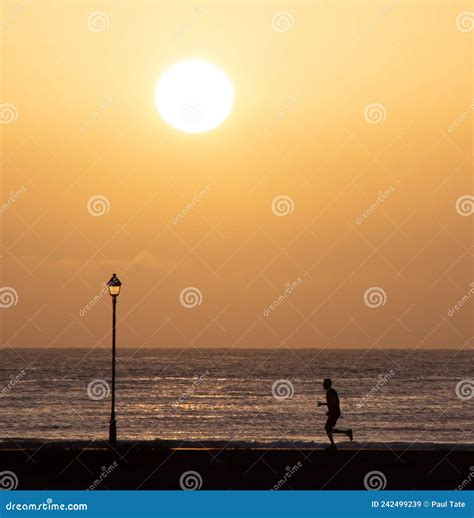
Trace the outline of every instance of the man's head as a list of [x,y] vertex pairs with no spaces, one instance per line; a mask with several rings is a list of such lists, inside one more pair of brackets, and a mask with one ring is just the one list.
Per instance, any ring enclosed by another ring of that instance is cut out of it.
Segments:
[[327,390],[332,387],[332,380],[328,378],[325,378],[323,382],[323,387],[326,391]]

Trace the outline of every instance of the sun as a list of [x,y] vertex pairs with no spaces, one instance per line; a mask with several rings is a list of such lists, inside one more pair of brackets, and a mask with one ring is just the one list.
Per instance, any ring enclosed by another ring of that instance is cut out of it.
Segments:
[[181,131],[189,133],[200,133],[209,131],[219,126],[228,116],[232,110],[234,94],[232,85],[227,75],[217,66],[201,59],[188,59],[171,66],[163,72],[157,83],[155,99],[156,107],[163,119],[171,126]]

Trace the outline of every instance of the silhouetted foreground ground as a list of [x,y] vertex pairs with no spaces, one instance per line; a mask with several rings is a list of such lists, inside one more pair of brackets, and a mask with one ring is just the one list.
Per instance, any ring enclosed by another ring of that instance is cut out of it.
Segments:
[[[202,448],[172,448],[152,442],[121,443],[113,449],[105,443],[31,443],[0,445],[0,472],[11,471],[17,476],[19,489],[181,489],[180,483],[187,487],[201,486],[201,489],[364,489],[364,478],[375,487],[380,487],[386,478],[386,489],[455,489],[463,483],[465,489],[474,488],[473,450],[465,451],[454,448],[433,451],[407,450],[392,451],[385,449],[324,451],[319,449],[298,449]],[[374,470],[381,473],[370,475]]]

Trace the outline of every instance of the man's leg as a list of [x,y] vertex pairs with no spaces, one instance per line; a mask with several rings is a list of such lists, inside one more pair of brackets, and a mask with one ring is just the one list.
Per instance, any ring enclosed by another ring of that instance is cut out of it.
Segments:
[[352,435],[353,437],[352,429],[342,430],[333,428],[332,431],[332,433],[337,434],[342,434],[347,435],[350,439],[352,442]]
[[325,427],[326,432],[330,441],[331,446],[335,447],[335,443],[332,434],[334,430],[333,429],[330,420],[330,418],[328,418]]

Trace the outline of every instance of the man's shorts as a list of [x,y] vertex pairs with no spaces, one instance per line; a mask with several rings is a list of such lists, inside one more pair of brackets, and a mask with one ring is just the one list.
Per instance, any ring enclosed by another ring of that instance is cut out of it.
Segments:
[[328,415],[328,417],[325,426],[326,431],[329,432],[335,427],[337,421],[340,416],[341,415]]

